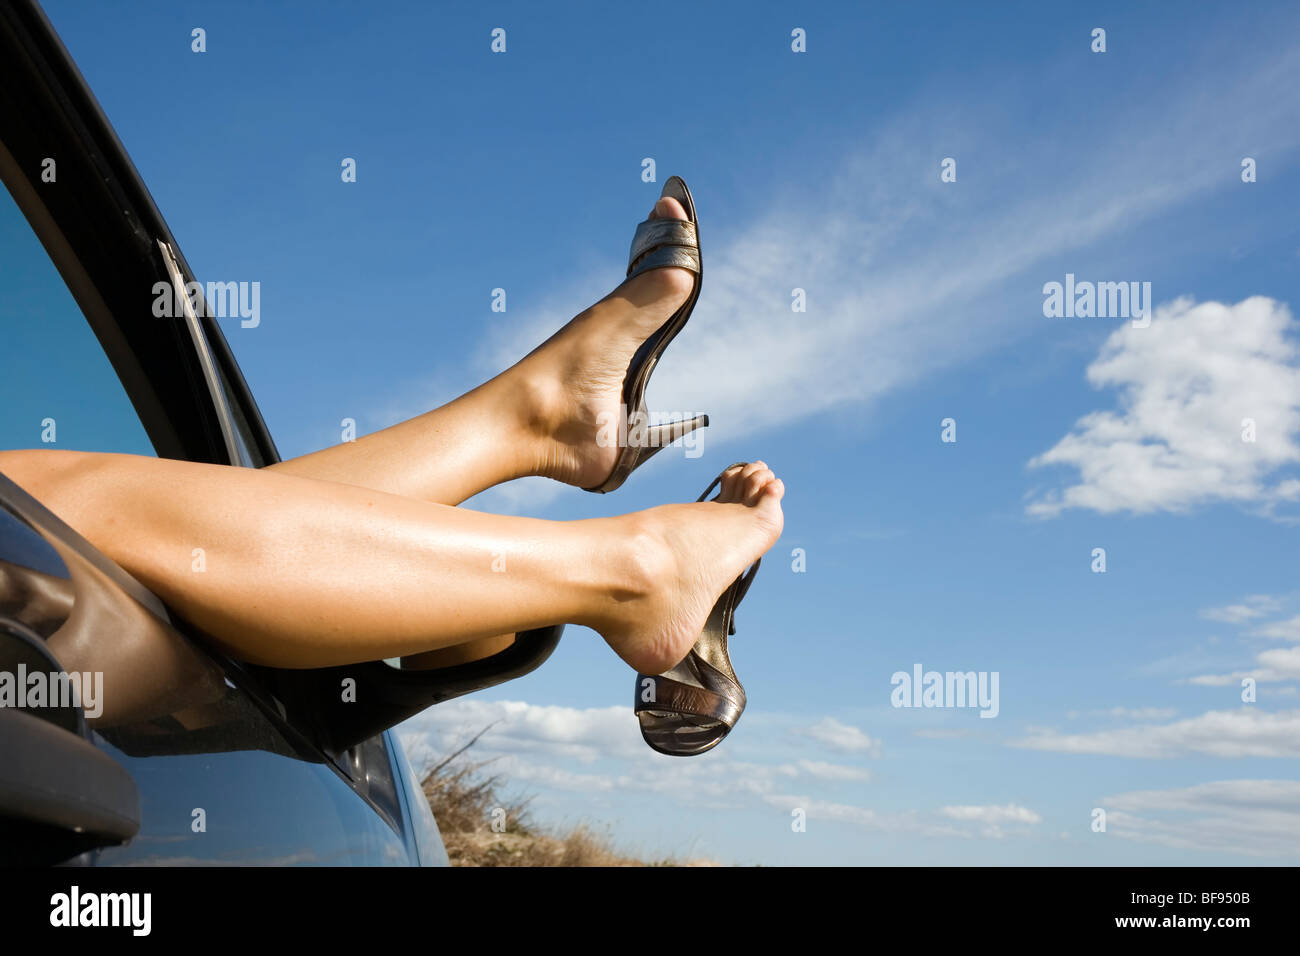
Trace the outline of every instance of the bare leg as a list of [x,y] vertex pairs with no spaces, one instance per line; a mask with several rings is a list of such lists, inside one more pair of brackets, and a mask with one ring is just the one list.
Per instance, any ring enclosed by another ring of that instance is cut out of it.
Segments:
[[[614,518],[561,522],[487,514],[392,495],[358,487],[279,473],[134,456],[40,450],[0,452],[0,468],[235,657],[276,667],[321,667],[410,654],[562,622],[593,627],[631,667],[655,674],[677,663],[693,643],[717,596],[780,535],[782,485],[761,462],[732,472],[718,502],[669,505]],[[206,571],[192,571],[192,549],[204,548]]]
[[[613,467],[618,449],[596,445],[598,415],[617,413],[623,380],[634,351],[687,299],[694,278],[684,269],[659,269],[634,278],[579,315],[521,361],[471,392],[436,410],[356,440],[270,466],[274,471],[356,485],[403,496],[454,505],[498,483],[526,476],[544,476],[586,488],[602,482]],[[661,199],[650,216],[684,218],[684,210],[674,199]]]
[[[623,378],[633,353],[685,300],[693,281],[689,271],[655,270],[625,283],[583,313],[509,370],[441,408],[356,440],[270,466],[276,470],[300,476],[336,481],[453,506],[496,484],[523,476],[544,476],[585,487],[600,483],[613,467],[617,449],[595,445],[598,415],[617,413]],[[490,656],[514,643],[513,632],[402,658],[404,669],[445,667]],[[685,211],[675,199],[659,199],[650,218],[685,218]]]

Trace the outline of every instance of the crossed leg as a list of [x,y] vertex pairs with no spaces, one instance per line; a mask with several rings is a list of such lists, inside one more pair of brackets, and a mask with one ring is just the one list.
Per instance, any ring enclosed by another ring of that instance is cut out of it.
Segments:
[[[591,626],[632,668],[656,674],[676,664],[695,641],[718,595],[780,536],[782,483],[761,462],[730,470],[717,501],[662,506],[611,518],[564,522],[483,513],[333,482],[261,470],[126,455],[47,450],[0,451],[0,469],[237,658],[276,667],[321,667],[409,655],[558,623]],[[203,548],[204,571],[194,571],[193,549]]]
[[[581,486],[598,484],[613,465],[617,449],[594,442],[599,415],[616,410],[627,362],[636,347],[675,310],[690,289],[687,274],[665,268],[625,283],[507,371],[443,408],[363,439],[258,471],[148,458],[45,450],[0,452],[0,468],[237,657],[279,667],[317,667],[455,648],[454,654],[480,656],[521,630],[562,622],[589,625],[630,665],[649,674],[663,671],[685,656],[720,592],[780,534],[782,485],[761,461],[729,473],[716,502],[669,505],[615,518],[568,522],[490,515],[452,507],[486,487],[523,475],[543,475]],[[207,571],[192,572],[191,552],[203,547]],[[668,199],[655,209],[658,215],[680,215]]]
[[[617,419],[624,376],[634,352],[686,299],[692,287],[692,275],[684,269],[651,270],[625,282],[574,319],[512,367],[445,406],[367,436],[270,466],[275,471],[350,484],[453,506],[496,484],[525,476],[542,476],[580,487],[593,487],[609,476],[619,449],[594,442],[601,420]],[[650,218],[686,218],[677,200],[665,198],[657,201]]]
[[[349,443],[335,446],[270,466],[285,473],[340,482],[453,506],[497,484],[524,476],[544,476],[581,487],[598,485],[613,468],[617,449],[592,443],[601,415],[617,416],[623,377],[634,350],[677,309],[691,291],[692,277],[684,270],[654,270],[625,283],[584,312],[514,366],[447,405]],[[445,667],[486,657],[505,649],[516,639],[512,631],[402,658],[404,669]],[[685,209],[673,198],[658,200],[649,218],[686,218]]]

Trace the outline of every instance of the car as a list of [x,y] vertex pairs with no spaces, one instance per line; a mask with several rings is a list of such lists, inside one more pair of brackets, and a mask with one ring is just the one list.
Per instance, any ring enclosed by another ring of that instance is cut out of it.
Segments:
[[[432,705],[526,674],[548,658],[563,632],[560,626],[520,633],[511,646],[485,659],[434,670],[405,670],[386,660],[323,669],[281,670],[231,660],[25,490],[0,473],[0,864],[88,866],[222,864],[447,865],[447,856],[420,782],[391,728]],[[0,235],[6,267],[0,279],[0,447],[64,447],[68,434],[85,450],[131,451],[190,461],[257,468],[279,461],[276,446],[208,303],[178,245],[113,129],[41,8],[29,0],[0,3],[0,177],[9,193],[0,197]],[[178,316],[157,317],[158,285],[197,305]]]

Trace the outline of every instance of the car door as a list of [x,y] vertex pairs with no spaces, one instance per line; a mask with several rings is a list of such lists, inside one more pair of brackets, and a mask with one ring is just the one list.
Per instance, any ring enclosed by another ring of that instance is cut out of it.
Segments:
[[[407,864],[415,861],[383,736],[373,739],[377,751],[364,760],[375,782],[330,760],[274,714],[274,704],[234,666],[210,655],[177,628],[156,598],[10,481],[0,476],[0,705],[0,814],[9,839],[0,840],[0,854],[14,862],[104,864]],[[93,785],[96,763],[74,746],[73,736],[89,743],[123,770],[138,804],[100,806],[100,786]],[[63,674],[76,677],[77,696],[57,691]],[[120,819],[127,826],[104,826],[103,813]],[[39,740],[47,752],[30,752]]]
[[[25,690],[41,669],[31,667],[32,644],[39,641],[48,660],[43,672],[51,683],[58,672],[85,675],[83,717],[62,730],[82,737],[124,770],[139,792],[139,826],[125,845],[90,846],[72,857],[81,863],[412,863],[419,859],[411,827],[408,786],[397,771],[386,732],[332,757],[284,720],[276,700],[234,662],[217,657],[184,633],[156,598],[11,481],[0,475],[0,643],[0,704],[58,726],[70,711],[58,701],[4,692],[6,674],[12,690]],[[143,428],[90,329],[8,193],[0,195],[0,247],[8,267],[0,276],[0,322],[5,344],[0,356],[0,447],[97,446],[101,449],[147,453]],[[31,779],[32,765],[5,759],[0,774],[10,777],[8,788],[0,783],[0,817],[43,839],[22,849],[25,859],[54,862],[79,841],[60,837],[59,817],[6,798]],[[74,817],[63,830],[95,827]],[[59,793],[47,793],[47,810],[57,810]],[[1,733],[12,745],[19,733]],[[437,861],[436,846],[425,854]]]
[[[341,741],[313,721],[291,721],[267,677],[215,653],[171,616],[161,602],[18,486],[0,474],[0,748],[0,857],[33,862],[125,863],[446,863],[435,825],[386,722]],[[185,281],[190,272],[130,163],[39,8],[28,2],[0,7],[0,175],[8,189],[0,199],[0,448],[72,447],[252,466],[277,460],[275,448],[218,329],[206,316],[148,324],[148,304],[159,276]],[[38,686],[67,690],[69,675],[84,675],[86,695],[77,702],[30,692]]]
[[[89,719],[69,709],[8,710],[30,733],[10,736],[12,757],[27,759],[30,781],[48,787],[50,799],[39,801],[18,773],[0,779],[0,835],[25,822],[27,833],[99,835],[78,862],[197,861],[448,862],[426,799],[390,728],[430,706],[528,673],[547,659],[563,634],[562,624],[520,632],[510,646],[484,659],[433,670],[404,671],[382,660],[306,671],[255,667],[224,658],[148,593],[13,483],[0,480],[0,510],[10,514],[0,562],[7,562],[8,605],[34,619],[11,613],[0,637],[0,679],[7,662],[116,676],[103,691],[114,716]],[[0,178],[7,190],[0,209],[0,449],[45,447],[124,452],[254,468],[276,463],[279,454],[225,339],[203,300],[164,318],[154,311],[160,286],[184,300],[197,280],[111,125],[35,0],[7,0],[0,4]],[[32,565],[40,540],[55,552]],[[135,703],[128,709],[115,696],[124,689]]]

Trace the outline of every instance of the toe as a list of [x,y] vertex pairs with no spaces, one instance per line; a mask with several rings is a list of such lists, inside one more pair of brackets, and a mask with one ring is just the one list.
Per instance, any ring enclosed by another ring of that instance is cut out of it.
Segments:
[[736,465],[724,471],[718,494],[714,500],[724,503],[739,503],[743,497],[743,473],[744,465]]
[[752,506],[757,504],[763,493],[765,487],[775,479],[775,474],[769,469],[763,468],[745,476],[744,481],[743,499],[745,504]]
[[684,268],[660,268],[641,274],[632,280],[626,291],[627,300],[639,308],[654,305],[671,304],[674,309],[685,300],[694,287],[694,275]]
[[779,509],[785,492],[784,482],[772,476],[759,490],[753,503],[754,507],[762,508],[766,502]]
[[649,219],[687,219],[686,211],[678,200],[670,197],[662,197],[656,203],[650,214]]

